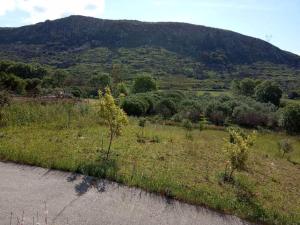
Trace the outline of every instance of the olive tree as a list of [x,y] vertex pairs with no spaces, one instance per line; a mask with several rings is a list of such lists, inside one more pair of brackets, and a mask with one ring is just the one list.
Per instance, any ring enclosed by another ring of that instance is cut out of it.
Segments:
[[142,75],[136,78],[133,85],[133,93],[142,93],[146,92],[153,91],[157,90],[157,86],[155,81],[152,76],[145,74],[147,75]]
[[264,81],[255,88],[255,96],[257,101],[262,102],[268,103],[269,102],[277,106],[279,106],[281,97],[282,97],[282,93],[283,93],[279,86],[275,83],[271,81]]
[[285,130],[289,133],[295,134],[300,133],[300,105],[298,104],[290,104],[284,108],[282,116],[282,125]]

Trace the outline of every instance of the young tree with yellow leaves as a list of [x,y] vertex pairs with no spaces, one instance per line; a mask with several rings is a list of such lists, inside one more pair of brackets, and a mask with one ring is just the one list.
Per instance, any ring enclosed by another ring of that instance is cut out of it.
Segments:
[[230,136],[229,140],[225,140],[226,142],[224,146],[224,151],[226,154],[229,160],[226,165],[225,172],[224,180],[226,181],[230,181],[232,180],[234,171],[238,170],[242,170],[245,169],[247,160],[249,156],[250,150],[253,145],[256,138],[256,132],[254,131],[250,134],[248,135],[243,132],[239,129],[235,129],[231,128],[229,131]]
[[109,88],[107,87],[106,86],[104,96],[100,90],[99,91],[99,114],[102,119],[109,129],[109,145],[106,154],[106,159],[108,159],[110,152],[111,147],[113,140],[114,137],[121,135],[123,127],[128,124],[128,119],[126,113],[117,105],[116,104],[114,99]]

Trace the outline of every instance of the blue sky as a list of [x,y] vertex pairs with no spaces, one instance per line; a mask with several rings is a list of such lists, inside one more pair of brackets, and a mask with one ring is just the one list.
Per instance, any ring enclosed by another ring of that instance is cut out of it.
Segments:
[[145,21],[172,21],[185,22],[226,29],[232,30],[240,33],[266,40],[282,49],[287,50],[300,55],[300,0],[0,0],[0,26],[18,26],[35,23],[49,19],[54,19],[73,14],[90,16],[108,19],[133,19]]

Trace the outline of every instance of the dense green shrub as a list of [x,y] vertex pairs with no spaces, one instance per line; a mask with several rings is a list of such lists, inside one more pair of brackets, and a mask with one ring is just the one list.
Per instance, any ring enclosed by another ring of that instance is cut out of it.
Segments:
[[7,62],[0,62],[0,72],[4,72],[8,74],[13,74],[23,79],[32,78],[42,78],[48,74],[48,71],[44,68],[39,65],[30,64],[18,63],[11,62],[5,61]]
[[232,120],[237,124],[242,126],[251,127],[256,127],[260,126],[265,127],[269,127],[273,128],[277,126],[278,125],[278,121],[276,113],[276,109],[274,105],[270,104],[260,103],[253,101],[244,101],[246,102],[234,108],[232,115]]
[[129,95],[129,90],[126,84],[122,82],[120,83],[118,83],[116,87],[116,96],[120,96],[121,94],[125,96]]
[[169,99],[175,102],[180,102],[186,99],[186,98],[185,94],[181,91],[173,91],[167,90],[169,91],[165,91],[158,93],[156,94],[158,94],[164,98],[167,99]]
[[10,104],[11,100],[11,99],[8,93],[3,91],[0,91],[0,108],[1,108]]
[[109,74],[103,73],[105,74],[96,75],[91,78],[89,82],[91,86],[97,89],[98,91],[99,89],[103,92],[106,87],[111,87],[112,81],[111,76],[110,78]]
[[253,98],[240,96],[232,97],[225,95],[221,95],[216,97],[209,95],[203,95],[199,96],[191,93],[184,94],[179,91],[156,91],[158,92],[139,93],[126,97],[123,106],[124,110],[130,115],[140,116],[141,115],[160,115],[165,118],[172,118],[173,121],[180,122],[187,120],[191,121],[195,123],[199,122],[201,118],[206,118],[214,124],[223,126],[229,122],[232,123],[247,127],[264,127],[273,128],[278,126],[277,107],[270,103],[263,103],[255,101]]
[[83,92],[81,88],[75,86],[70,88],[70,92],[74,97],[78,98],[83,97]]
[[257,84],[258,83],[254,80],[249,78],[246,78],[240,81],[234,80],[231,85],[231,88],[234,94],[248,96],[250,97],[254,95],[255,93],[255,88]]
[[157,88],[156,81],[151,77],[153,76],[147,75],[142,75],[138,77],[137,77],[134,82],[132,90],[133,93],[140,93],[149,92],[157,90]]
[[217,125],[224,125],[224,123],[227,117],[231,115],[231,108],[227,105],[229,104],[222,103],[218,101],[214,101],[210,103],[209,103],[206,109],[205,113],[208,119],[213,123]]
[[58,87],[63,88],[65,85],[67,77],[69,77],[70,74],[67,72],[63,70],[55,70],[51,75],[52,82],[52,86],[54,87]]
[[247,105],[241,105],[237,107],[234,110],[232,117],[235,123],[236,123],[242,126],[253,127],[261,126],[265,126],[267,122],[267,115],[264,114]]
[[179,105],[178,111],[179,111],[177,118],[181,117],[183,119],[187,119],[192,121],[193,122],[198,122],[200,119],[200,115],[204,113],[205,109],[203,105],[199,102],[201,101],[191,100],[183,100]]
[[26,83],[24,80],[19,77],[14,75],[15,74],[8,74],[1,72],[0,73],[0,87],[7,90],[15,93],[20,94],[24,93],[25,89]]
[[149,109],[149,105],[147,101],[146,101],[142,98],[136,97],[138,96],[135,96],[131,97],[125,98],[121,106],[126,113],[131,116],[141,116],[146,114],[148,109]]
[[142,99],[148,103],[148,107],[146,111],[146,114],[150,115],[155,113],[155,106],[162,98],[163,97],[159,95],[160,94],[153,92],[155,93],[145,93],[137,94],[138,97]]
[[[123,102],[121,105],[126,112],[130,115],[140,116],[141,115],[148,115],[155,114],[155,106],[162,98],[162,94],[157,92],[149,92],[147,93],[143,93],[133,94],[129,96],[125,97]],[[136,113],[133,112],[136,111]]]
[[41,93],[41,87],[42,81],[40,79],[36,78],[31,78],[33,79],[26,79],[26,84],[25,89],[28,95],[36,96],[37,95]]
[[279,106],[281,97],[282,97],[282,93],[283,93],[279,86],[275,83],[271,81],[264,81],[256,87],[255,92],[255,96],[257,101],[262,102],[269,103],[269,102],[277,106]]
[[164,117],[165,118],[169,118],[173,116],[177,111],[175,103],[170,99],[161,99],[155,106],[155,112],[160,115]]
[[300,133],[300,105],[298,104],[292,104],[288,105],[284,108],[282,118],[282,125],[285,130],[289,133]]

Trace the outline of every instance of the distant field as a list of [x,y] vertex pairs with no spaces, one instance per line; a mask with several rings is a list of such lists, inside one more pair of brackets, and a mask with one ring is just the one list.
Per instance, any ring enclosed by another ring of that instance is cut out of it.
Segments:
[[216,89],[220,89],[224,88],[229,85],[229,81],[225,79],[212,79],[210,78],[201,80],[184,76],[182,75],[167,75],[163,76],[157,77],[158,85],[160,89],[165,90],[179,90],[192,91],[207,90]]
[[218,96],[223,95],[227,95],[231,96],[233,94],[228,90],[221,90],[219,91],[197,91],[198,96],[199,95],[202,95],[208,93],[215,97]]
[[300,104],[300,99],[285,99],[283,100],[289,103],[295,103]]
[[[208,207],[255,221],[259,221],[267,224],[298,225],[300,220],[300,136],[287,136],[283,133],[261,132],[250,156],[248,167],[248,172],[237,172],[238,185],[220,183],[220,176],[224,169],[226,160],[222,150],[223,139],[229,137],[226,131],[218,130],[192,131],[192,137],[187,138],[185,129],[178,127],[174,127],[155,124],[149,124],[142,130],[137,124],[137,119],[131,118],[130,123],[123,134],[113,145],[111,160],[107,162],[100,162],[101,146],[107,146],[107,129],[99,124],[99,119],[95,111],[95,105],[56,103],[41,105],[37,103],[19,102],[6,109],[7,126],[0,129],[0,160],[7,160],[50,168],[80,172],[91,175],[105,177],[132,186],[142,187],[146,190],[159,193],[194,204],[204,205]],[[281,154],[278,149],[278,141],[287,138],[291,140],[295,151],[286,158],[282,158]],[[145,144],[137,141],[137,134],[145,134]]]

